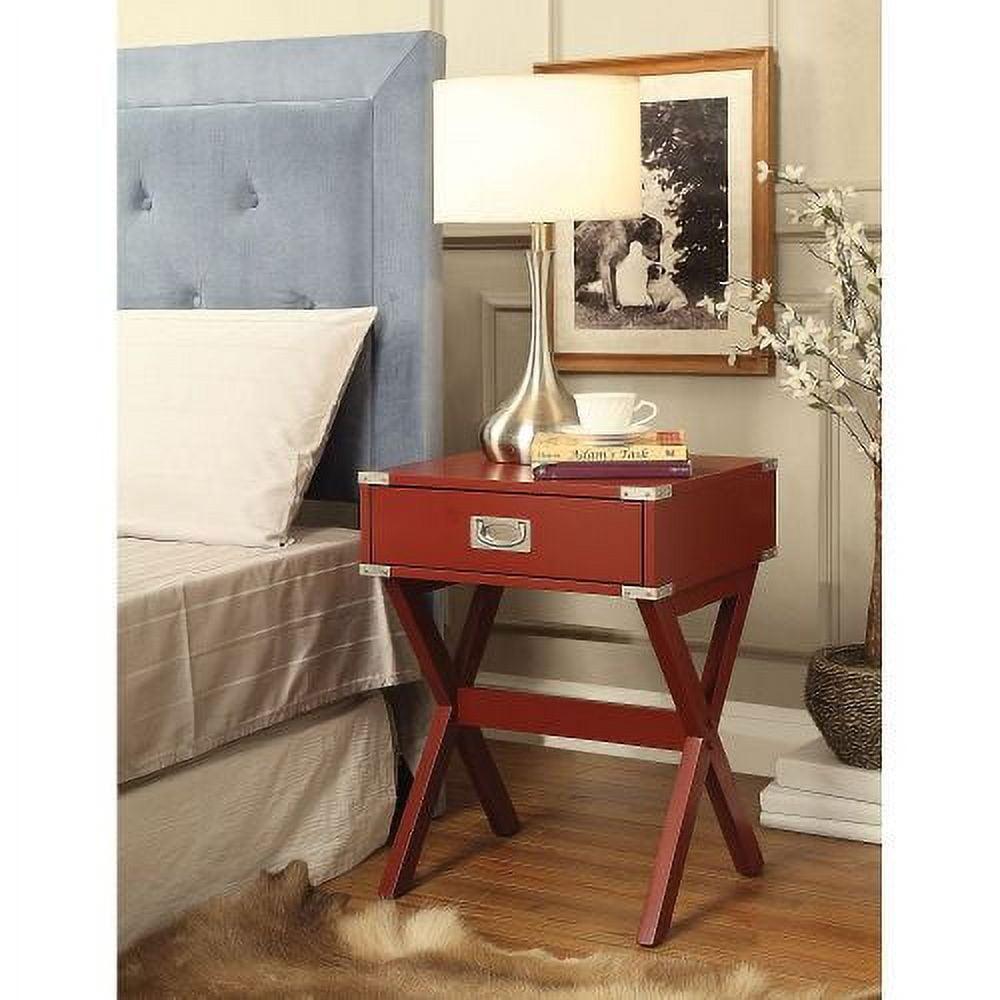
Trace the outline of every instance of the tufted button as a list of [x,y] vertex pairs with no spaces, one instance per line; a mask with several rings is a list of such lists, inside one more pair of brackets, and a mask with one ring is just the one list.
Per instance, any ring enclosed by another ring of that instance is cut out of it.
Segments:
[[305,309],[315,309],[315,302],[309,297],[303,294],[298,296],[300,308]]
[[143,194],[140,201],[140,208],[144,211],[150,211],[153,205],[152,198],[147,194]]
[[201,294],[196,292],[193,296],[191,301],[194,308],[200,308],[202,305],[202,298]]
[[255,191],[251,190],[248,201],[249,201],[249,207],[254,210],[259,204],[259,195]]

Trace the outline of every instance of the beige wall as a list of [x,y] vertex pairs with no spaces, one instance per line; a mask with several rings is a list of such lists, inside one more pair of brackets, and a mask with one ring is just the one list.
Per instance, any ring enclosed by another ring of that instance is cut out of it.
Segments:
[[[876,235],[879,222],[879,2],[869,0],[615,0],[335,0],[121,0],[119,37],[122,45],[432,28],[447,35],[449,75],[528,72],[537,60],[682,51],[771,44],[778,54],[778,158],[805,164],[810,176],[822,183],[853,184],[861,193],[856,206]],[[739,700],[798,706],[807,652],[822,642],[857,639],[862,634],[870,548],[870,486],[865,463],[824,418],[779,394],[773,380],[658,376],[588,375],[571,378],[572,389],[628,386],[658,403],[668,423],[684,426],[700,451],[776,455],[780,460],[780,558],[763,566],[732,691]],[[475,446],[475,427],[490,396],[502,394],[516,375],[526,334],[526,291],[520,254],[508,251],[450,250],[445,259],[446,441],[449,451]],[[662,686],[649,650],[638,638],[640,622],[633,607],[599,598],[510,593],[501,611],[505,626],[490,646],[486,669],[654,689]],[[819,314],[828,310],[827,280],[806,255],[803,234],[783,223],[790,195],[778,194],[778,278],[784,296]],[[692,615],[689,632],[695,641],[705,639],[709,619]]]

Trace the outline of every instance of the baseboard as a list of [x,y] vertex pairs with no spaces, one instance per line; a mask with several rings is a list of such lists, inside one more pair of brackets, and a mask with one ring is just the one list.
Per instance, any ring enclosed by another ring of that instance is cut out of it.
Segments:
[[[723,711],[719,731],[734,770],[739,773],[773,777],[776,758],[818,737],[819,733],[805,710],[729,701]],[[533,678],[494,672],[481,672],[478,678],[480,685],[502,688],[515,688],[538,693],[668,708],[674,707],[667,693],[543,678]],[[679,752],[560,737],[504,732],[491,730],[486,733],[492,739],[533,744],[624,757],[670,762],[679,760]]]

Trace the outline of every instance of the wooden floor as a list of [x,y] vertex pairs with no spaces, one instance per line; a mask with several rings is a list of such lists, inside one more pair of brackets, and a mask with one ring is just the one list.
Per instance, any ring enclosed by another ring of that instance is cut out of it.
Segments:
[[[454,903],[477,930],[507,948],[543,947],[558,954],[578,955],[614,948],[635,948],[634,936],[674,768],[670,765],[510,743],[493,743],[493,749],[523,824],[520,833],[507,840],[491,834],[463,769],[456,763],[449,774],[447,814],[432,824],[414,888],[400,902],[409,907]],[[750,960],[779,977],[822,982],[843,990],[875,985],[879,978],[879,847],[773,830],[759,831],[766,869],[758,879],[741,878],[733,869],[710,805],[704,796],[675,913],[673,929],[660,948],[715,961]],[[359,900],[374,899],[386,852],[382,851],[328,885]],[[758,793],[767,779],[740,776],[738,780],[748,809],[756,821]]]

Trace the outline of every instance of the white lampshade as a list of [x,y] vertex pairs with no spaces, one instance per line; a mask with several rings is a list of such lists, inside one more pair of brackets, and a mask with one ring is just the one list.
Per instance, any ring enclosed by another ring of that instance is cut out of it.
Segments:
[[520,223],[591,219],[635,218],[641,215],[640,116],[638,78],[614,75],[547,75],[456,78],[434,82],[434,216],[436,222]]

